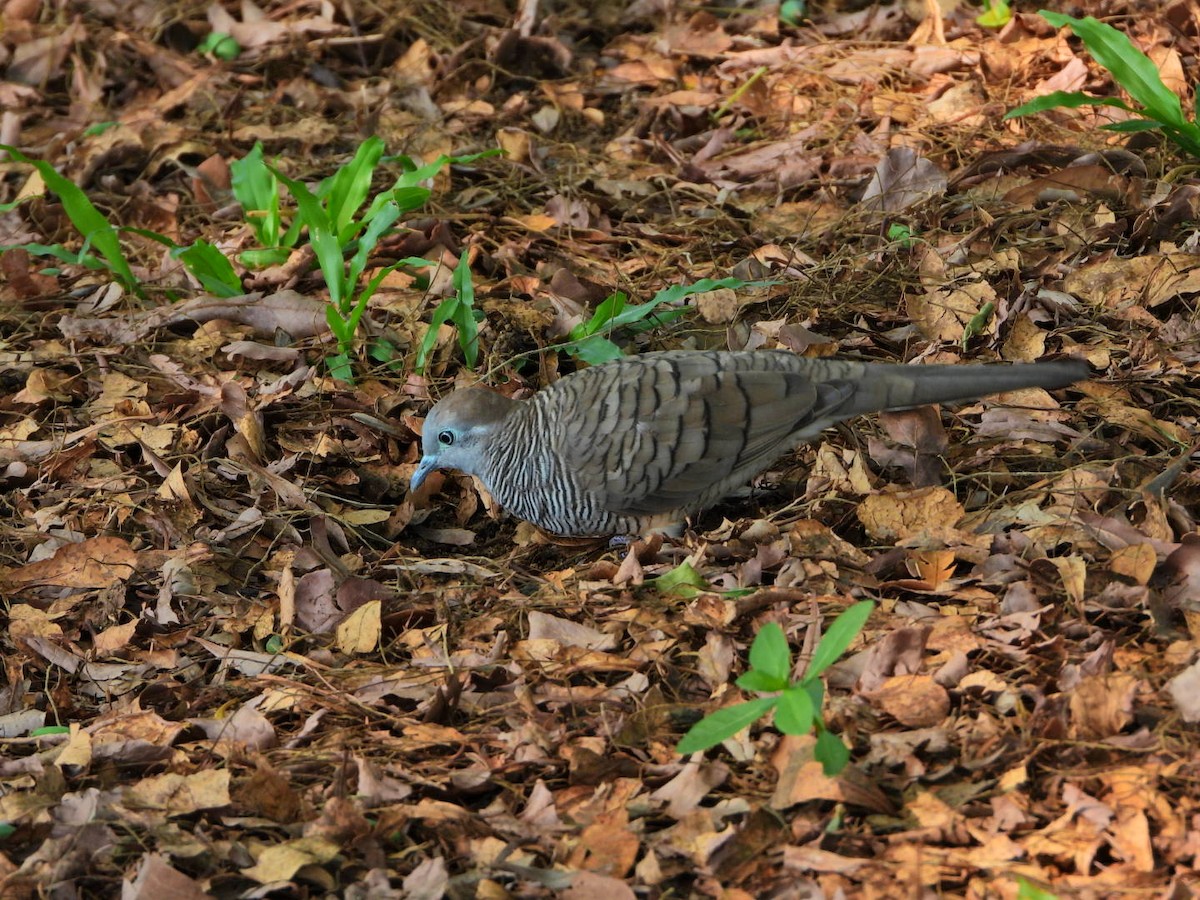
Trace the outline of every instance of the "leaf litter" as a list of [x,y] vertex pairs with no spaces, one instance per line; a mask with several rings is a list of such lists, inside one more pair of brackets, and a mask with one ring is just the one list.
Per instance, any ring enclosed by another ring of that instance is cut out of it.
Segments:
[[[399,270],[384,278],[364,317],[365,334],[399,348],[397,365],[365,364],[355,385],[329,378],[324,288],[305,252],[245,278],[245,298],[206,297],[164,247],[124,230],[121,240],[147,301],[92,268],[11,248],[0,257],[3,505],[4,681],[0,693],[0,893],[7,896],[878,896],[1017,897],[1025,882],[1062,896],[1190,896],[1196,891],[1200,560],[1197,540],[1197,185],[1157,139],[1097,130],[1123,111],[1095,106],[1002,122],[1005,111],[1050,90],[1117,90],[1076,42],[1026,11],[997,32],[954,4],[815,10],[812,24],[784,25],[770,6],[651,11],[649,4],[537,4],[394,2],[362,8],[249,2],[167,15],[161,4],[71,4],[66,18],[33,1],[6,3],[0,47],[0,140],[55,165],[117,226],[212,242],[232,255],[254,245],[230,193],[230,166],[259,140],[289,178],[322,179],[372,135],[413,158],[506,149],[436,177],[430,204],[374,249],[368,274],[410,255],[441,265],[426,288]],[[944,362],[1082,355],[1097,377],[1066,392],[1023,391],[944,412],[898,412],[830,433],[693,523],[683,539],[618,548],[556,542],[502,517],[469,477],[434,475],[422,497],[405,496],[428,400],[484,375],[508,393],[537,388],[578,363],[551,350],[615,290],[643,303],[664,287],[732,276],[769,287],[704,292],[680,301],[695,315],[624,339],[628,350],[717,346]],[[677,757],[674,744],[700,715],[747,699],[734,685],[756,632],[776,622],[804,661],[838,612],[868,596],[879,606],[847,657],[827,671],[826,721],[852,748],[851,766],[825,776],[809,736],[782,736],[762,722],[704,755]],[[1181,95],[1198,81],[1195,10],[1181,1],[1134,5],[1108,0],[1082,6],[1126,31]],[[29,167],[6,161],[0,203],[35,198],[0,214],[0,244],[82,245],[61,202]],[[468,249],[479,310],[479,373],[466,371],[452,326],[441,326],[424,376],[410,365],[461,252]],[[209,30],[232,34],[242,52],[228,62],[193,52]]]

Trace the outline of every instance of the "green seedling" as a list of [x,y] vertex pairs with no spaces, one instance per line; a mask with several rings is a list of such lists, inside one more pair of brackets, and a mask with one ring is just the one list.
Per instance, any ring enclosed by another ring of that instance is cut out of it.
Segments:
[[996,307],[995,302],[987,301],[980,309],[965,325],[961,342],[962,349],[967,349],[970,340],[977,335],[982,333],[995,311]]
[[454,295],[443,300],[434,311],[430,325],[418,350],[415,366],[416,372],[423,373],[430,354],[435,346],[440,325],[450,322],[456,326],[459,342],[468,368],[475,368],[478,351],[478,323],[484,314],[474,308],[475,295],[468,262],[468,251],[464,249],[453,274],[452,282],[455,289]]
[[[120,243],[119,236],[122,231],[134,233],[170,247],[172,257],[179,259],[208,292],[221,297],[237,296],[243,293],[240,280],[226,257],[215,246],[201,240],[189,246],[180,246],[169,238],[151,230],[136,228],[117,228],[110,223],[77,185],[59,174],[46,162],[29,158],[10,147],[1,147],[18,161],[33,165],[40,173],[48,188],[58,196],[71,222],[85,239],[79,251],[68,250],[60,245],[30,243],[18,246],[37,256],[49,256],[69,264],[80,265],[93,270],[105,270],[114,275],[121,284],[139,296],[143,296],[141,285],[133,274]],[[10,209],[17,204],[9,204],[2,209]],[[100,255],[90,251],[94,247]]]
[[[1124,33],[1090,16],[1081,19],[1043,9],[1039,14],[1056,27],[1070,27],[1096,61],[1107,70],[1132,100],[1131,104],[1120,98],[1091,96],[1082,93],[1057,91],[1035,99],[1009,112],[1006,119],[1027,115],[1055,108],[1076,108],[1084,106],[1111,106],[1134,113],[1140,117],[1103,126],[1104,130],[1125,133],[1158,129],[1174,144],[1191,155],[1200,157],[1200,127],[1185,118],[1179,96],[1165,85],[1154,62],[1134,46]],[[1196,101],[1200,104],[1200,91]]]
[[[427,268],[430,262],[420,258],[405,258],[380,269],[360,291],[357,285],[373,251],[383,237],[393,231],[398,218],[424,204],[432,192],[421,184],[436,175],[445,165],[472,161],[499,153],[494,151],[458,157],[440,156],[432,163],[419,167],[406,157],[395,157],[403,170],[391,188],[378,193],[368,202],[374,171],[383,158],[383,141],[373,136],[362,143],[352,160],[311,190],[303,183],[285,176],[276,168],[263,164],[274,180],[285,185],[297,204],[295,218],[289,230],[277,239],[282,246],[291,246],[304,228],[331,296],[326,318],[338,343],[338,353],[329,360],[330,370],[341,380],[351,380],[350,357],[354,336],[369,300],[387,274],[402,266]],[[278,236],[282,225],[277,214],[278,199],[268,196],[270,183],[254,165],[243,170],[245,190],[262,216],[262,235],[269,240]],[[473,364],[476,342],[472,331],[468,357]],[[469,269],[455,274],[464,280],[470,293]]]
[[768,66],[760,66],[747,78],[745,82],[732,92],[730,96],[710,115],[714,122],[722,118],[737,101],[759,80],[769,71]]
[[133,232],[170,248],[170,256],[180,261],[208,293],[224,299],[244,294],[240,278],[228,259],[220,249],[201,238],[190,245],[180,245],[167,236],[147,229],[130,228],[125,230]]
[[1023,877],[1017,877],[1018,887],[1017,900],[1058,900],[1058,895],[1049,891],[1043,889],[1035,885]]
[[273,170],[264,162],[262,143],[257,141],[253,148],[241,159],[230,163],[232,193],[238,201],[259,245],[259,249],[244,251],[238,259],[249,268],[254,269],[279,264],[286,260],[300,233],[300,221],[296,221],[292,228],[285,231],[280,208],[278,180]]
[[754,593],[756,588],[733,588],[726,590],[718,590],[708,583],[700,573],[686,559],[673,569],[664,572],[659,576],[646,582],[646,587],[651,587],[668,596],[680,596],[689,600],[701,594],[719,594],[725,598],[732,599]]
[[[352,160],[312,189],[283,175],[264,161],[262,144],[258,142],[244,158],[231,163],[233,190],[261,247],[241,254],[239,260],[251,269],[284,262],[306,233],[331,295],[327,318],[338,344],[338,353],[329,363],[338,378],[350,378],[349,358],[353,337],[370,298],[388,273],[401,265],[427,269],[429,261],[418,258],[402,259],[378,271],[361,290],[357,287],[372,251],[403,214],[422,206],[432,193],[424,184],[448,164],[466,163],[501,152],[497,150],[459,157],[442,156],[422,167],[403,155],[387,159],[398,162],[402,171],[390,189],[376,193],[368,203],[374,171],[383,159],[383,141],[374,136],[361,144]],[[32,243],[20,245],[34,255],[53,257],[65,263],[111,272],[125,287],[139,296],[144,295],[121,248],[118,229],[109,223],[81,189],[47,163],[27,157],[14,147],[0,145],[13,160],[35,166],[49,190],[58,196],[70,220],[84,238],[81,249],[72,252],[61,246]],[[155,231],[127,229],[171,248],[171,256],[180,260],[207,291],[222,298],[242,294],[241,280],[229,261],[214,244],[201,240],[184,247]],[[285,222],[280,203],[279,184],[287,186],[298,207],[290,223]],[[475,335],[470,333],[470,359],[474,359]],[[462,272],[469,293],[469,271]],[[15,207],[16,203],[0,207],[0,212]]]
[[106,122],[95,123],[84,130],[83,135],[87,137],[92,137],[102,135],[107,131],[119,126],[120,123],[115,121],[108,121]]
[[807,14],[807,3],[803,0],[785,0],[780,4],[778,14],[780,22],[785,25],[793,27],[798,26]]
[[[311,190],[305,187],[306,192],[317,199],[321,212],[317,223],[332,235],[339,244],[346,247],[380,213],[384,204],[393,203],[402,213],[417,209],[426,202],[431,192],[419,183],[435,176],[444,165],[471,161],[498,151],[459,157],[441,156],[429,165],[418,167],[406,156],[390,158],[400,162],[403,171],[390,189],[376,194],[367,210],[358,215],[367,199],[376,168],[383,162],[384,142],[374,136],[361,143],[353,158]],[[309,224],[305,219],[307,208],[296,199],[300,209],[286,229],[279,194],[280,174],[276,168],[265,161],[261,142],[257,142],[247,155],[231,164],[231,187],[261,248],[244,252],[239,259],[250,268],[281,264],[299,242],[303,227]]]
[[297,220],[307,227],[309,240],[330,294],[326,317],[338,345],[338,352],[327,361],[334,377],[348,382],[352,380],[351,352],[355,334],[368,302],[385,276],[401,265],[428,265],[427,260],[415,258],[404,259],[380,269],[362,289],[358,291],[358,281],[364,270],[370,253],[384,234],[390,229],[402,212],[395,204],[385,204],[366,224],[366,229],[359,237],[355,251],[347,266],[344,258],[345,246],[339,239],[335,223],[321,200],[302,183],[276,172],[276,176],[287,187],[298,207]]
[[181,261],[185,267],[200,283],[203,288],[212,295],[225,298],[239,296],[244,293],[240,279],[229,260],[219,248],[204,240],[198,239],[191,245],[182,247],[178,246],[171,250],[171,257]]
[[708,749],[736,734],[773,710],[776,729],[786,734],[801,735],[816,731],[817,739],[814,755],[821,762],[826,775],[835,776],[849,761],[849,751],[839,738],[828,730],[821,716],[825,688],[819,676],[842,655],[861,631],[874,607],[872,601],[862,601],[851,606],[835,619],[819,643],[801,679],[791,679],[792,660],[786,637],[778,624],[770,622],[760,630],[751,647],[749,657],[750,667],[735,683],[744,690],[770,695],[720,709],[696,723],[677,745],[677,752],[684,755]]
[[887,233],[888,240],[898,243],[904,249],[911,249],[915,242],[915,238],[910,228],[906,225],[899,223],[894,223],[889,226]]
[[652,583],[662,594],[674,595],[686,598],[692,598],[705,591],[713,590],[699,572],[688,562],[684,561],[677,566],[654,579]]
[[739,588],[724,590],[719,590],[711,586],[687,560],[661,575],[646,582],[648,587],[652,587],[664,595],[691,599],[702,593],[714,593],[729,599],[746,596],[754,592],[755,588]]
[[[83,238],[83,243],[79,251],[70,251],[60,245],[47,245],[35,243],[15,245],[36,256],[49,256],[69,264],[80,265],[93,270],[107,270],[127,289],[139,297],[144,297],[140,284],[134,275],[121,247],[118,231],[93,204],[81,188],[59,173],[48,162],[27,157],[14,147],[0,144],[0,151],[6,152],[13,160],[33,166],[39,173],[47,188],[57,195],[70,221]],[[6,212],[24,201],[20,200],[6,205],[0,205],[0,212]],[[0,246],[0,250],[14,249],[9,246]]]
[[[571,331],[566,342],[556,348],[593,366],[622,357],[623,351],[608,336],[621,329],[634,333],[639,333],[670,322],[685,315],[687,310],[678,304],[687,297],[721,288],[736,289],[769,286],[775,282],[747,282],[730,277],[722,279],[702,279],[690,285],[675,285],[659,291],[645,304],[629,304],[627,295],[619,291],[612,294],[600,303],[589,320],[575,326]],[[664,304],[671,308],[659,310]]]
[[230,35],[217,32],[210,32],[195,49],[198,53],[211,55],[216,58],[227,61],[235,59],[240,55],[242,49],[239,43]]
[[975,20],[980,26],[990,28],[1003,28],[1012,18],[1012,12],[1007,0],[984,0],[982,10]]

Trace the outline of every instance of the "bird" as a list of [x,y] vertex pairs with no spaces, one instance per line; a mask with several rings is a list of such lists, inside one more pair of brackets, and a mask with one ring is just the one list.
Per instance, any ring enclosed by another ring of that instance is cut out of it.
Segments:
[[571,537],[640,536],[658,532],[676,534],[687,516],[706,508],[750,481],[779,458],[837,423],[862,414],[945,402],[973,400],[989,394],[1029,387],[1061,388],[1089,377],[1088,363],[1079,359],[1010,364],[915,365],[832,358],[806,358],[786,350],[714,351],[676,350],[632,355],[570,373],[526,400],[513,400],[480,385],[459,389],[434,404],[422,426],[422,456],[409,484],[414,493],[435,469],[452,469],[477,477],[502,508],[552,534]]

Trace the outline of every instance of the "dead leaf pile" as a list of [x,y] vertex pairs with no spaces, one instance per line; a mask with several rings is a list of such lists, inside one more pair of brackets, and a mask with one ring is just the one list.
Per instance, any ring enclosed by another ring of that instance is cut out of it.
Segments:
[[[1200,540],[1199,411],[1200,179],[1157,133],[1100,131],[1128,114],[1106,105],[1004,121],[1008,109],[1050,91],[1120,92],[1075,38],[1023,10],[1001,29],[983,29],[959,3],[811,4],[812,22],[786,24],[771,5],[423,2],[184,4],[9,0],[0,7],[0,142],[54,164],[116,228],[145,299],[77,260],[97,248],[29,165],[1,162],[0,349],[1,595],[0,896],[179,897],[1017,897],[1022,880],[1059,896],[1194,896],[1200,839]],[[1086,358],[1096,378],[1066,392],[1018,391],[952,410],[907,410],[827,434],[697,521],[680,541],[563,545],[502,517],[470,477],[437,473],[420,498],[406,495],[428,402],[483,375],[509,395],[535,390],[579,363],[553,348],[616,290],[642,303],[662,287],[733,275],[757,286],[694,295],[679,322],[615,338],[628,350],[723,347],[928,362]],[[431,201],[376,247],[365,274],[418,255],[434,275],[388,274],[369,304],[355,385],[330,378],[324,288],[311,249],[243,277],[244,297],[211,298],[147,229],[184,244],[203,238],[233,258],[256,240],[232,194],[230,166],[259,141],[282,172],[312,184],[333,173],[370,134],[415,160],[504,149],[434,178]],[[808,738],[757,724],[707,753],[681,759],[674,746],[700,716],[748,698],[734,685],[756,632],[778,622],[803,666],[833,616],[863,597],[879,606],[847,656],[828,671],[825,720],[852,748],[851,766],[827,778]],[[1120,26],[1184,99],[1200,80],[1200,13],[1188,2],[1088,1],[1072,7]],[[412,363],[466,249],[480,311],[478,372],[465,371],[454,329],[443,325],[424,375]],[[196,49],[215,30],[240,46],[230,61]],[[689,577],[667,591],[658,579],[686,564]],[[396,351],[389,363],[365,351],[380,340]]]

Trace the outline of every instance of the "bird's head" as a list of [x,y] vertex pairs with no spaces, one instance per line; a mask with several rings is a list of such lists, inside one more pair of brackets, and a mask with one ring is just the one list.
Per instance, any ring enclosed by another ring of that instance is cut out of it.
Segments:
[[422,459],[410,482],[410,491],[416,491],[433,470],[443,468],[453,469],[478,476],[486,475],[486,463],[489,445],[515,404],[512,400],[484,388],[472,387],[456,391],[434,405],[425,420],[422,432]]

